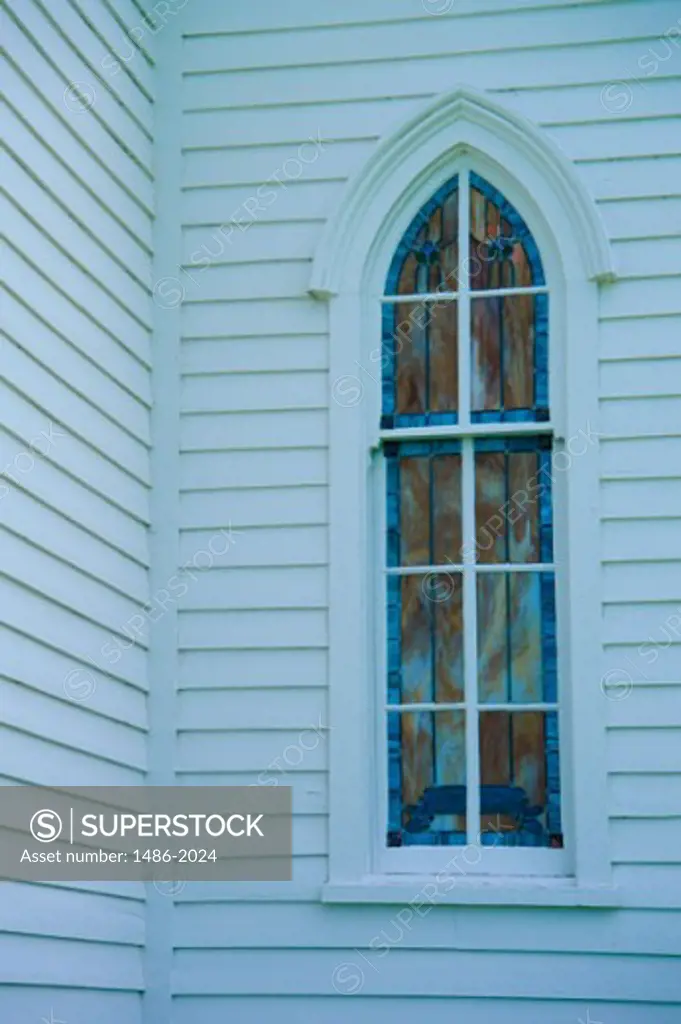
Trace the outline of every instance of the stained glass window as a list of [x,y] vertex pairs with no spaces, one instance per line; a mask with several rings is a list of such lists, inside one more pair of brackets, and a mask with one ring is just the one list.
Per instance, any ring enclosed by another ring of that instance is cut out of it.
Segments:
[[461,171],[434,194],[408,226],[389,267],[383,301],[381,438],[385,465],[387,652],[386,730],[388,743],[387,846],[455,846],[473,842],[498,847],[562,847],[559,741],[559,697],[553,521],[552,428],[549,403],[549,294],[539,249],[524,219],[495,186],[472,171]]

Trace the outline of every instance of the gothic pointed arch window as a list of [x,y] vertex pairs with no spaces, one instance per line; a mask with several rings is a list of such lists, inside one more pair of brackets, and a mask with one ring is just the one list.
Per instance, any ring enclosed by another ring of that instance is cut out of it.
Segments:
[[[387,845],[392,848],[478,844],[497,848],[562,850],[553,504],[551,460],[554,429],[549,402],[549,294],[539,248],[521,215],[489,181],[464,165],[421,208],[405,232],[390,263],[382,305],[382,395],[381,428],[386,507],[385,532],[387,805]],[[560,869],[560,858],[543,857],[546,870]]]
[[574,168],[536,126],[484,94],[464,86],[435,100],[383,141],[350,183],[319,241],[309,291],[329,305],[329,877],[323,893],[326,901],[409,902],[417,879],[426,879],[434,902],[617,906],[608,842],[606,739],[599,596],[598,289],[613,278],[612,254],[598,211]]

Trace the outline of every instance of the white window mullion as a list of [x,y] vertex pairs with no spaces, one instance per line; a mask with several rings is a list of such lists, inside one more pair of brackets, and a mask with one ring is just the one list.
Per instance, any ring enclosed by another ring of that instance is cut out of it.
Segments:
[[470,423],[470,395],[471,391],[470,360],[470,299],[468,265],[469,237],[469,191],[468,168],[462,165],[459,176],[458,266],[459,294],[457,309],[458,339],[458,359],[459,381],[458,396],[459,410],[458,423],[466,428]]
[[479,751],[477,693],[477,625],[476,572],[473,562],[475,555],[474,545],[470,544],[470,539],[475,537],[475,512],[474,441],[466,438],[462,446],[462,535],[464,539],[463,606],[464,694],[467,708],[466,713],[466,800],[467,840],[469,844],[476,843],[480,827]]
[[[440,304],[457,300],[459,291],[440,290],[442,291],[405,293],[396,295],[385,294],[382,298],[381,302],[398,304],[411,303],[433,303]],[[539,286],[519,286],[482,289],[470,289],[471,296],[487,298],[505,296],[533,295],[548,294],[548,286],[543,285]],[[459,280],[461,279],[462,267],[458,267]]]

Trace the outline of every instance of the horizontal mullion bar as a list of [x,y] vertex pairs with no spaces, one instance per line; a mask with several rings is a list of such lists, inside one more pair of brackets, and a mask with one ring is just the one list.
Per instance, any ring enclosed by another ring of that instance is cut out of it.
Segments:
[[[479,711],[516,712],[539,711],[559,711],[558,703],[539,702],[513,703],[509,702],[501,703],[483,703],[479,701],[469,707],[475,708]],[[405,704],[385,704],[386,712],[404,713],[409,712],[432,712],[458,710],[468,711],[469,705],[464,702],[443,702],[439,703],[427,702],[416,702]]]
[[497,437],[501,440],[508,436],[543,435],[554,433],[555,428],[550,421],[528,422],[520,422],[451,424],[439,426],[401,427],[379,430],[378,438],[373,447],[377,447],[385,442],[408,440],[420,441],[485,437]]
[[548,288],[544,286],[525,286],[515,288],[511,287],[492,289],[469,289],[462,288],[456,291],[420,293],[411,293],[400,295],[385,295],[380,300],[386,304],[396,304],[406,302],[412,303],[417,302],[431,303],[445,301],[455,301],[462,294],[468,294],[471,298],[490,297],[502,297],[506,296],[548,293]]
[[555,563],[526,562],[510,563],[477,563],[449,563],[445,565],[423,565],[386,567],[384,570],[387,575],[403,576],[414,575],[444,575],[451,572],[462,573],[466,570],[471,570],[484,573],[523,572],[548,572],[555,571]]
[[507,712],[530,711],[559,711],[559,704],[555,702],[536,702],[516,703],[512,702],[494,703],[481,703],[479,702],[477,706],[479,711],[502,711]]

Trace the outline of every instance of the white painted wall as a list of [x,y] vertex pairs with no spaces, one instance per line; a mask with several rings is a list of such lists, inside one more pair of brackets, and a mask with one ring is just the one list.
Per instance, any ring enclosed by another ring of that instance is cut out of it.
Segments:
[[[129,620],[148,599],[149,454],[152,201],[152,62],[141,49],[116,71],[113,53],[132,54],[128,33],[143,17],[133,0],[9,0],[0,15],[2,40],[9,58],[2,75],[9,106],[3,124],[7,148],[0,177],[5,292],[2,303],[0,430],[0,594],[2,617],[0,649],[0,769],[1,781],[122,784],[142,783],[146,765],[147,634],[132,644]],[[136,884],[26,885],[4,883],[0,897],[0,1019],[5,1022],[49,1020],[139,1023],[143,983],[144,889]]]
[[[520,3],[492,0],[421,5],[417,0],[353,0],[341,5],[303,0],[229,8],[198,0],[182,13],[181,254],[193,279],[180,272],[185,294],[180,323],[182,379],[180,549],[184,560],[228,521],[239,531],[233,548],[185,595],[180,612],[178,777],[189,782],[257,782],[272,776],[271,761],[285,758],[294,788],[294,885],[188,887],[177,900],[174,990],[175,1024],[203,1024],[225,1015],[254,1024],[275,1008],[286,1022],[395,1021],[420,1012],[433,1021],[574,1023],[578,1018],[630,1024],[670,1024],[680,1016],[681,833],[681,647],[678,635],[651,665],[636,650],[649,635],[666,644],[662,628],[681,600],[681,243],[681,44],[659,40],[681,14],[675,2]],[[312,254],[348,176],[401,120],[459,82],[480,88],[538,123],[573,161],[598,204],[613,244],[620,280],[602,293],[600,342],[602,499],[602,587],[604,667],[594,665],[594,687],[604,669],[629,672],[636,686],[625,700],[607,700],[611,851],[626,910],[437,908],[399,936],[398,907],[322,906],[318,896],[327,868],[325,744],[298,757],[299,736],[326,715],[327,455],[328,358],[326,309],[306,295]],[[332,971],[345,961],[363,970],[364,984],[352,998],[333,991]],[[329,142],[308,165],[295,170],[304,142],[320,136]],[[388,956],[377,957],[368,944],[384,930],[395,944]],[[223,234],[217,229],[232,219],[242,224]]]

